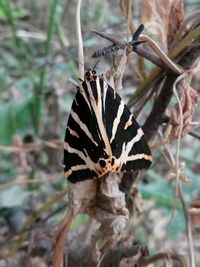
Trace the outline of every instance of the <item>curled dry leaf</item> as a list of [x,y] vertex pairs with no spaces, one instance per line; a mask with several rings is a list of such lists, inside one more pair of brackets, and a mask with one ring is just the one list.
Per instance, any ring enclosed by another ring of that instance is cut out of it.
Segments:
[[[190,86],[187,78],[185,78],[177,85],[182,109],[183,116],[182,121],[183,119],[183,124],[181,136],[183,137],[185,135],[191,130],[190,124],[196,107],[199,100],[199,97],[196,91],[192,88]],[[171,143],[173,140],[178,138],[180,126],[180,119],[181,121],[180,115],[180,111],[178,103],[177,103],[172,110],[171,115],[171,119],[169,125],[171,126],[171,130],[168,136],[168,143]]]
[[174,38],[175,34],[179,28],[184,18],[183,1],[181,0],[146,0],[143,5],[143,9],[142,20],[145,25],[146,30],[151,37],[155,40],[164,51],[168,51],[168,46]]
[[176,33],[184,19],[184,10],[183,1],[181,0],[173,0],[175,1],[171,1],[171,6],[169,16],[168,28],[167,39],[167,43],[170,44],[174,39]]
[[[192,118],[196,108],[199,101],[199,96],[196,91],[192,88],[190,87],[189,82],[187,78],[183,79],[177,86],[177,87],[180,99],[182,110],[183,115],[182,119],[183,121],[181,137],[182,137],[192,130],[191,123]],[[178,138],[180,127],[181,118],[180,117],[180,110],[179,105],[177,102],[172,109],[171,111],[168,111],[168,116],[170,119],[169,123],[168,123],[163,132],[162,139],[163,140],[155,140],[154,144],[153,145],[154,149],[156,149],[165,144],[171,144],[174,140]]]
[[170,9],[171,5],[169,0],[147,0],[143,2],[143,8],[142,21],[144,24],[147,32],[159,45],[166,53],[167,49],[167,40],[168,28]]

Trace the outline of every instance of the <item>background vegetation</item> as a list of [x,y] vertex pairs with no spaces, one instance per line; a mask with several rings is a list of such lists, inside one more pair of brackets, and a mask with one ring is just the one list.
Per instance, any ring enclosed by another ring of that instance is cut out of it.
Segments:
[[[14,254],[9,257],[10,266],[48,266],[48,256],[52,251],[52,242],[55,232],[56,226],[66,212],[67,200],[64,196],[67,188],[67,183],[62,170],[58,163],[58,156],[64,136],[68,116],[73,98],[76,92],[75,85],[79,76],[77,64],[79,60],[78,55],[75,23],[76,11],[76,1],[54,0],[49,1],[43,0],[17,0],[13,1],[5,0],[0,0],[0,154],[0,240],[1,244],[0,257],[0,266],[7,266],[5,259],[8,253]],[[179,199],[174,212],[175,192],[175,182],[168,179],[170,174],[169,168],[163,155],[164,147],[160,147],[153,152],[154,162],[152,168],[147,172],[138,186],[143,199],[143,211],[140,215],[140,208],[134,213],[132,224],[129,229],[134,240],[139,240],[147,245],[151,253],[164,249],[175,250],[188,257],[187,224],[183,208]],[[122,39],[131,38],[131,34],[127,34],[128,22],[122,7],[125,1],[108,1],[104,0],[98,1],[86,0],[82,2],[81,15],[81,23],[83,36],[85,61],[86,68],[95,66],[96,60],[91,57],[94,51],[109,44],[93,33],[90,29],[116,34]],[[183,183],[182,189],[187,211],[193,198],[197,198],[200,193],[199,175],[200,171],[200,146],[199,139],[186,134],[181,142],[180,158],[184,165],[184,171],[191,183]],[[133,53],[123,78],[123,95],[126,103],[133,92],[151,72],[153,64],[147,61],[139,61]],[[132,8],[132,27],[136,28],[145,18],[145,9],[143,1],[134,1]],[[112,55],[108,55],[100,60],[96,68],[99,74],[106,73],[111,67],[113,63]],[[88,222],[88,216],[80,215],[74,219],[72,228],[79,233]],[[185,17],[200,8],[199,2],[185,1],[184,6]],[[199,230],[193,227],[193,252],[199,251]],[[192,81],[193,88],[199,93],[199,66],[197,66]],[[149,102],[141,118],[141,123],[151,110],[153,103]],[[170,152],[175,156],[176,140],[170,144]],[[193,120],[199,122],[200,111],[198,105]],[[28,218],[28,224],[21,237],[19,233]],[[46,251],[42,255],[38,256],[36,249]],[[196,255],[196,267],[200,262],[199,256]],[[147,33],[148,35],[148,22],[146,17]],[[26,250],[31,256],[24,255]],[[177,101],[174,97],[172,104]],[[160,5],[164,5],[161,0]]]

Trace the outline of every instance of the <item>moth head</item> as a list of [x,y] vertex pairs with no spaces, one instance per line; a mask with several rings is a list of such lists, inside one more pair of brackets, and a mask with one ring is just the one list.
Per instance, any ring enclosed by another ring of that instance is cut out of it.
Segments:
[[86,73],[85,75],[87,80],[90,82],[93,81],[95,81],[97,77],[96,72],[94,69],[89,68]]

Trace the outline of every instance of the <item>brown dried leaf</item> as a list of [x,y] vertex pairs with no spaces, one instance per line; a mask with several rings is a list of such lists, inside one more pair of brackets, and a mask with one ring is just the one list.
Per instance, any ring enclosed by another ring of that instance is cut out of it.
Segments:
[[143,4],[143,8],[142,21],[145,25],[145,28],[149,36],[150,35],[159,45],[165,51],[167,51],[167,37],[168,33],[169,17],[171,5],[171,1],[169,0],[145,0]]
[[[182,137],[192,130],[191,121],[196,108],[198,103],[200,99],[198,93],[192,88],[190,86],[188,77],[185,77],[187,78],[181,80],[177,85],[177,89],[179,96],[180,102],[181,104],[183,117],[182,118],[183,122],[181,136]],[[156,140],[155,141],[152,148],[156,149],[165,144],[171,144],[174,140],[178,138],[180,129],[180,124],[181,120],[180,115],[180,110],[179,105],[180,104],[176,103],[172,110],[168,112],[168,116],[171,118],[167,126],[164,130],[162,137],[162,139]],[[186,178],[184,178],[184,175],[180,175],[181,180],[189,180]],[[172,172],[171,179],[175,175],[173,170]]]
[[168,32],[167,38],[168,42],[169,45],[173,40],[176,33],[184,19],[184,10],[183,1],[181,0],[176,0],[172,1],[169,15]]
[[[181,105],[182,109],[183,117],[183,126],[181,135],[182,137],[187,134],[191,130],[190,125],[195,109],[199,100],[199,97],[196,91],[192,88],[190,86],[188,83],[188,79],[184,79],[183,81],[178,84],[178,88]],[[179,131],[180,127],[180,112],[178,103],[177,103],[172,110],[170,124],[172,127],[171,131],[168,137],[168,143],[171,143],[173,140],[178,138]]]
[[174,38],[175,34],[179,28],[184,18],[183,1],[181,0],[146,0],[143,5],[143,9],[142,20],[145,25],[145,28],[148,33],[159,45],[163,50],[167,52],[168,46]]

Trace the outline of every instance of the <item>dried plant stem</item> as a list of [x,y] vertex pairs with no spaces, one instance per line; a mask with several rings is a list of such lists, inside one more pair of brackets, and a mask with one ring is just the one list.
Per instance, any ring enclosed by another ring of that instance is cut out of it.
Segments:
[[[138,87],[136,91],[131,97],[128,103],[128,107],[132,107],[146,92],[147,88],[151,85],[153,81],[155,81],[157,77],[161,74],[162,70],[161,68],[157,67],[155,67],[151,72],[151,73],[148,78],[144,80],[142,84]],[[169,51],[168,57],[172,60],[176,58],[179,55],[186,49],[187,49],[191,42],[200,36],[200,26],[199,26],[187,34],[178,45],[171,51]],[[191,66],[187,66],[185,69],[185,66],[184,67],[185,70]],[[195,61],[191,58],[191,59],[190,63],[191,62]],[[180,64],[180,65],[186,65],[185,62],[184,64]],[[198,54],[195,52],[193,52],[193,54]],[[198,49],[199,48],[195,49],[198,50]],[[136,53],[138,52],[136,51],[135,51]],[[198,53],[199,55],[199,50]]]
[[176,195],[174,209],[175,209],[178,197],[179,195],[181,201],[185,217],[185,222],[187,231],[187,235],[189,247],[190,262],[190,266],[193,267],[195,267],[195,263],[193,249],[193,242],[191,230],[191,226],[189,222],[189,218],[187,212],[187,210],[179,181],[179,155],[181,138],[183,126],[183,115],[181,102],[176,89],[177,83],[187,75],[188,74],[184,73],[177,78],[174,84],[173,89],[174,94],[177,99],[177,101],[179,109],[180,118],[179,131],[178,136],[176,154],[175,164],[176,172]]
[[67,234],[70,228],[72,220],[73,220],[73,213],[72,209],[69,208],[68,212],[61,224],[59,228],[57,233],[56,240],[55,248],[53,256],[53,262],[52,267],[63,267],[64,259],[63,255],[64,251],[63,252],[64,245],[66,241]]
[[174,35],[174,39],[170,45],[170,50],[174,49],[175,47],[180,41],[182,37],[183,32],[184,34],[184,30],[185,30],[187,25],[193,21],[195,21],[195,20],[200,18],[200,11],[195,11],[197,12],[194,12],[184,20],[177,32],[175,36]]
[[170,69],[175,73],[180,74],[184,71],[174,63],[164,52],[156,43],[153,39],[146,35],[140,35],[139,40],[142,41],[146,42],[153,50],[159,57],[169,68]]
[[179,43],[173,50],[169,52],[169,57],[172,59],[176,58],[179,54],[185,50],[192,42],[194,40],[200,36],[200,25],[194,29],[186,35],[187,36],[183,38]]
[[128,5],[127,20],[128,23],[127,24],[128,29],[127,29],[128,31],[127,32],[130,30],[132,34],[135,30],[134,24],[133,20],[132,13],[133,0],[129,0]]
[[164,146],[167,152],[168,152],[168,157],[164,151],[163,155],[165,156],[166,161],[167,161],[169,166],[174,166],[175,164],[175,160],[173,154],[169,145],[165,144],[165,146]]
[[21,186],[30,184],[41,183],[47,183],[51,181],[56,181],[56,177],[57,179],[61,176],[59,172],[59,174],[55,174],[54,172],[54,174],[47,178],[43,178],[31,180],[27,179],[27,176],[24,177],[24,180],[22,176],[22,180],[20,175],[20,179],[13,182],[10,182],[0,185],[0,191],[2,191],[8,188],[13,187],[17,185]]
[[[181,103],[177,92],[176,89],[178,82],[185,77],[186,73],[184,73],[178,77],[175,81],[173,85],[173,92],[177,100],[179,108],[180,120],[179,130],[177,144],[176,153],[176,155],[175,160],[171,152],[170,154],[172,163],[172,166],[175,166],[175,176],[176,180],[175,191],[175,199],[173,208],[170,220],[169,219],[168,226],[172,220],[173,217],[176,209],[177,207],[177,202],[179,194],[179,185],[180,187],[179,180],[179,173],[180,175],[179,168],[179,157],[180,145],[181,137],[183,126],[183,115]],[[170,152],[170,150],[167,151]]]
[[[16,32],[16,36],[19,38],[27,38],[39,40],[44,41],[46,40],[46,34],[44,33],[29,31],[19,30]],[[12,37],[13,36],[12,32],[7,32],[0,35],[0,41],[3,41],[4,39],[8,39]]]
[[58,150],[63,143],[63,141],[53,139],[55,140],[51,140],[47,141],[41,140],[36,143],[32,143],[24,144],[20,146],[8,146],[0,145],[0,151],[4,151],[13,153],[16,152],[29,152],[40,149],[44,147],[49,147]]
[[180,82],[186,75],[186,73],[184,73],[178,77],[175,82],[173,86],[173,90],[175,97],[176,97],[179,109],[180,119],[179,129],[177,142],[176,157],[175,165],[176,171],[176,200],[177,200],[179,192],[178,187],[179,189],[179,157],[180,145],[182,132],[183,126],[183,114],[181,102],[177,92],[176,87],[179,81]]
[[84,80],[84,60],[83,43],[81,29],[81,23],[80,14],[81,4],[81,0],[79,0],[77,1],[76,12],[76,30],[78,45],[78,58],[79,64],[78,62],[79,70],[79,78],[82,80]]
[[188,214],[188,213],[184,197],[182,190],[179,184],[179,193],[180,199],[182,206],[184,214],[186,227],[187,239],[188,239],[189,253],[190,267],[195,267],[195,259],[194,252],[193,247],[194,249],[193,242],[192,231],[190,217]]

